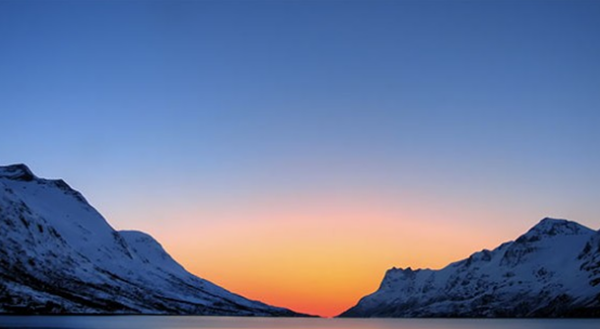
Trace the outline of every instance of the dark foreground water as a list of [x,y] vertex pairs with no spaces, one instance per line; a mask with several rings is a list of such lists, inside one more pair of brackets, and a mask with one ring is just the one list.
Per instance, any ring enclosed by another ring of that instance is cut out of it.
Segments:
[[600,329],[600,319],[596,320],[583,319],[579,320],[517,320],[495,319],[329,319],[307,318],[244,318],[222,317],[169,316],[27,316],[0,316],[0,328],[77,329],[197,329],[201,328],[216,329],[236,329],[240,328],[259,329],[386,329],[394,328],[399,329]]

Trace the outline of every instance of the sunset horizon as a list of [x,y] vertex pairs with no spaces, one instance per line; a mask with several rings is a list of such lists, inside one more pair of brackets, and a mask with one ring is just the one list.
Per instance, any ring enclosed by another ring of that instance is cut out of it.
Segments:
[[[312,271],[300,270],[300,273],[284,282],[273,282],[277,276],[253,271],[251,267],[228,265],[236,270],[229,272],[222,269],[227,267],[228,260],[221,260],[218,266],[210,266],[206,267],[194,264],[193,257],[181,259],[172,253],[176,260],[181,262],[191,272],[223,287],[251,299],[257,300],[273,305],[288,308],[296,312],[330,318],[337,316],[356,304],[360,298],[377,290],[387,270],[394,268],[410,268],[414,270],[428,269],[439,270],[453,263],[467,258],[473,254],[485,249],[491,250],[497,247],[502,243],[513,241],[519,236],[538,223],[542,218],[538,218],[530,223],[528,228],[511,237],[500,238],[498,242],[487,240],[474,249],[466,250],[462,253],[449,253],[440,249],[436,250],[427,250],[431,253],[425,255],[419,250],[413,253],[409,252],[397,258],[407,258],[412,259],[401,264],[391,264],[387,267],[379,261],[373,261],[371,267],[350,267],[345,259],[340,260],[316,261],[309,256],[319,255],[319,251],[309,254],[304,262],[317,265],[312,266]],[[458,237],[454,235],[446,238],[447,242],[459,244]],[[434,261],[418,259],[423,256],[432,256],[438,258]],[[241,278],[236,274],[242,271],[251,278]],[[274,258],[273,264],[280,264],[281,258]],[[360,272],[347,274],[348,268]],[[323,277],[324,272],[329,275]],[[568,218],[577,222],[577,219]],[[235,263],[237,259],[229,262]],[[336,269],[337,264],[342,265]]]
[[[437,271],[468,258],[481,251],[491,251],[513,241],[547,221],[564,221],[581,225],[576,219],[555,218],[548,216],[524,224],[524,228],[511,237],[503,237],[478,230],[435,225],[423,225],[410,228],[406,235],[387,231],[392,227],[391,223],[382,228],[368,228],[361,220],[381,219],[385,216],[374,216],[370,212],[359,212],[363,217],[343,217],[352,221],[354,227],[335,237],[330,235],[336,228],[327,226],[333,223],[311,222],[321,217],[315,215],[279,223],[270,222],[262,223],[253,222],[252,229],[234,229],[213,224],[208,231],[201,228],[191,231],[184,227],[174,227],[160,223],[160,232],[142,232],[155,238],[172,257],[191,273],[244,297],[275,306],[289,309],[300,314],[329,318],[336,317],[356,304],[362,297],[377,291],[385,274],[396,269],[404,269],[409,271],[432,270]],[[301,240],[289,240],[289,236],[278,233],[287,231],[288,222],[309,223],[293,227]],[[0,180],[3,168],[19,168],[35,179],[41,179],[27,165],[21,163],[0,167]],[[248,248],[223,252],[232,242],[245,244]],[[141,232],[138,228],[116,228],[119,232],[130,231]],[[377,244],[372,250],[365,248],[367,241]],[[333,206],[324,198],[319,198],[319,204]],[[200,257],[197,252],[207,247],[207,255]],[[391,245],[400,235],[402,240],[395,248]],[[177,239],[173,249],[169,242],[171,237]],[[192,255],[180,254],[181,250],[192,251]],[[180,230],[176,236],[168,234],[174,229]],[[452,245],[454,250],[445,250],[443,245]],[[506,231],[500,223],[497,228],[501,232]],[[209,244],[204,237],[215,237]],[[312,243],[306,244],[302,238],[309,238]],[[105,218],[107,224],[112,226],[110,218]],[[461,233],[466,234],[469,239],[465,240]],[[295,216],[301,216],[302,212],[295,212]],[[206,232],[201,237],[197,232]],[[93,206],[93,200],[86,200]],[[250,237],[243,232],[251,232]]]

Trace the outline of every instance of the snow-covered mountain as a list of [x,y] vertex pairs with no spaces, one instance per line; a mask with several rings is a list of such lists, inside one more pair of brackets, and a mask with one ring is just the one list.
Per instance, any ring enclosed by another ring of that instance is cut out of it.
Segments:
[[342,313],[340,317],[551,317],[600,316],[600,231],[595,231],[572,221],[546,218],[515,241],[505,243],[493,250],[485,250],[472,254],[469,258],[449,265],[441,270],[399,269],[393,268],[387,271],[378,290],[360,300],[357,305]]
[[147,234],[134,231],[116,231],[107,222],[85,199],[80,193],[72,189],[62,180],[50,180],[38,178],[24,165],[0,166],[0,313],[123,313],[267,316],[297,316],[294,312],[247,299],[191,274],[169,256],[157,241]]

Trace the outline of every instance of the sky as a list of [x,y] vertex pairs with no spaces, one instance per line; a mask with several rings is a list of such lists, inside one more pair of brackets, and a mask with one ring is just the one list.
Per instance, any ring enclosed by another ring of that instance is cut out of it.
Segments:
[[151,233],[188,271],[247,297],[306,313],[333,316],[354,305],[359,298],[376,290],[386,270],[392,267],[441,268],[476,251],[514,239],[546,216],[575,220],[594,229],[600,229],[600,1],[230,1],[0,1],[0,163],[25,163],[40,177],[64,179],[83,194],[116,229],[135,229]]

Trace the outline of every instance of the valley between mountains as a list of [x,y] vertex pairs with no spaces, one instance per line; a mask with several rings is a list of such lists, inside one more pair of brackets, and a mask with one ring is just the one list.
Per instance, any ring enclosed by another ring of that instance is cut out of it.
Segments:
[[[167,253],[157,241],[147,234],[136,231],[116,231],[86,200],[83,195],[73,189],[64,181],[39,178],[24,164],[0,167],[0,314],[174,314],[236,316],[307,316],[285,308],[247,299],[188,272]],[[492,250],[483,250],[439,270],[393,268],[387,271],[377,291],[360,299],[356,305],[342,313],[340,317],[600,317],[600,232],[571,221],[545,218],[523,235]]]

